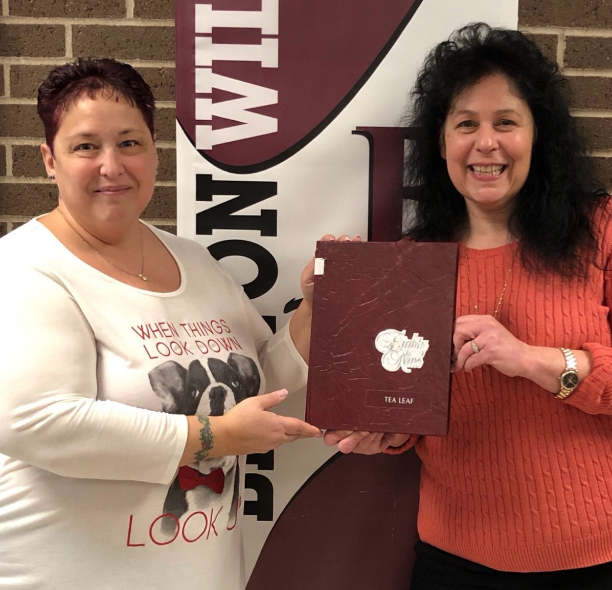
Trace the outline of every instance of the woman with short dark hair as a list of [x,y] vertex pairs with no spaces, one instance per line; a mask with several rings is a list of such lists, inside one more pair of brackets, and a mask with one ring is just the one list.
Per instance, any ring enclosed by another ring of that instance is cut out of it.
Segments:
[[328,432],[325,439],[345,452],[398,453],[414,446],[422,461],[418,527],[420,536],[411,590],[596,589],[612,588],[612,331],[610,313],[612,302],[612,205],[596,182],[565,98],[567,82],[531,40],[520,32],[474,24],[459,30],[430,52],[419,75],[413,92],[414,108],[407,124],[421,128],[423,138],[414,144],[407,158],[407,180],[422,188],[406,238],[421,241],[458,241],[459,263],[449,432],[445,437],[366,433]]
[[202,246],[142,223],[140,216],[152,198],[158,161],[154,138],[154,101],[150,88],[133,67],[110,59],[81,59],[53,70],[39,89],[38,110],[44,125],[46,142],[40,147],[47,173],[59,191],[58,207],[10,233],[0,241],[0,267],[4,280],[0,298],[5,334],[0,343],[0,587],[24,590],[93,589],[173,589],[244,590],[241,529],[245,454],[269,451],[282,443],[321,434],[316,428],[300,420],[265,411],[283,401],[288,389],[304,385],[311,318],[312,272],[304,272],[304,299],[288,326],[273,336],[242,290]]

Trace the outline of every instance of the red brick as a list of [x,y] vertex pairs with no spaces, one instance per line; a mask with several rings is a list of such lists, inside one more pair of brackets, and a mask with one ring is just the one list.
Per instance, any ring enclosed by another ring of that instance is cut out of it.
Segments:
[[86,55],[98,57],[111,56],[119,60],[127,61],[136,59],[147,60],[170,61],[174,59],[174,27],[118,26],[91,25],[74,25],[73,30],[73,55]]
[[46,171],[43,164],[39,146],[14,145],[12,149],[13,153],[12,162],[13,177],[24,177],[35,178],[46,177]]
[[557,55],[558,37],[555,35],[546,35],[540,34],[538,35],[530,35],[545,56],[554,63],[557,63]]
[[177,210],[176,205],[176,187],[159,186],[155,188],[154,194],[149,204],[143,213],[144,218],[159,218],[171,220],[176,220],[176,214]]
[[10,16],[17,16],[38,17],[42,16],[49,17],[84,18],[126,18],[125,0],[106,0],[102,1],[96,0],[10,0]]
[[176,108],[158,108],[156,111],[155,121],[156,139],[159,141],[175,141],[176,137]]
[[0,24],[0,56],[39,57],[65,56],[65,27],[61,25],[44,25]]
[[577,123],[583,134],[590,150],[605,150],[612,149],[612,118],[577,117]]
[[163,0],[135,0],[134,9],[134,15],[136,18],[149,19],[174,19],[174,3]]
[[159,164],[157,176],[157,180],[172,181],[176,180],[176,150],[172,148],[163,149],[159,147],[157,151],[159,160]]
[[6,176],[6,148],[4,145],[0,145],[0,176]]
[[520,27],[531,26],[585,27],[607,28],[612,27],[612,3],[608,0],[583,0],[579,2],[574,2],[554,0],[520,0],[519,5],[519,23]]
[[571,90],[570,102],[571,108],[582,109],[608,109],[612,108],[612,78],[589,77],[579,76],[568,76]]
[[175,101],[175,72],[174,68],[151,68],[139,66],[138,70],[145,80],[151,87],[154,96],[157,101]]
[[564,59],[564,65],[568,68],[595,69],[612,69],[612,38],[584,37],[567,37]]
[[40,184],[25,184],[1,184],[0,189],[2,193],[2,199],[0,199],[0,215],[36,216],[47,212],[54,208],[57,204],[57,190],[54,185]]
[[45,79],[54,66],[32,66],[10,65],[10,74],[11,96],[15,98],[36,98],[38,89],[40,85]]
[[0,136],[11,137],[29,137],[36,138],[41,140],[44,135],[42,124],[36,112],[36,106],[32,104],[27,104],[23,105],[5,104],[0,106]]

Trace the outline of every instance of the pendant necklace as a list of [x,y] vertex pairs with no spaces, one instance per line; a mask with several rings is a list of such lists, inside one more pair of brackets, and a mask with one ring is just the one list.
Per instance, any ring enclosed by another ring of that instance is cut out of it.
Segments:
[[115,263],[101,252],[80,233],[68,220],[59,207],[57,210],[63,218],[67,224],[87,246],[107,262],[125,274],[141,279],[143,281],[147,281],[148,279],[146,275],[144,275],[145,262],[144,249],[144,235],[142,225],[140,223],[141,233],[141,268],[140,273],[137,274],[129,271]]
[[[497,300],[492,317],[495,319],[501,307],[503,299],[514,264],[515,259],[518,247],[514,251],[511,261],[499,298]],[[472,305],[476,314],[479,314],[479,309],[473,294],[471,285],[469,265],[469,259],[466,266],[469,294]]]

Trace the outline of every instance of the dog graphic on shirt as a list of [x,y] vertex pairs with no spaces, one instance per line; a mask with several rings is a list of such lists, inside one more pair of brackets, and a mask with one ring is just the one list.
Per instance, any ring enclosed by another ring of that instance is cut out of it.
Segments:
[[[163,412],[176,414],[220,416],[245,399],[258,394],[261,380],[256,364],[251,358],[235,353],[230,353],[226,362],[216,358],[192,361],[186,369],[176,361],[166,361],[149,372],[149,381],[154,392],[161,399]],[[239,502],[240,476],[237,456],[215,458],[180,468],[168,490],[163,509],[164,513],[173,515],[176,519],[164,518],[161,524],[162,533],[175,534],[178,520],[189,511],[199,510],[213,503],[230,504],[229,521],[235,522]]]

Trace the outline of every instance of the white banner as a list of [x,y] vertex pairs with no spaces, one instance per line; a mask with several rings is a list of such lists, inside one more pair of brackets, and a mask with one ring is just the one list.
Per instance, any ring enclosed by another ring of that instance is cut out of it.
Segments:
[[[354,133],[357,128],[399,128],[408,105],[409,93],[426,52],[460,26],[477,21],[510,28],[517,27],[518,0],[425,0],[419,1],[394,0],[323,0],[177,1],[177,124],[178,234],[202,242],[230,271],[272,326],[280,327],[287,321],[295,299],[300,299],[299,274],[314,252],[315,241],[325,233],[372,235],[372,153],[377,141]],[[320,441],[303,441],[282,447],[249,467],[245,504],[245,542],[247,574],[251,571],[275,520],[309,477],[334,454]],[[295,395],[282,405],[283,412],[303,417],[304,395]]]

